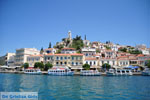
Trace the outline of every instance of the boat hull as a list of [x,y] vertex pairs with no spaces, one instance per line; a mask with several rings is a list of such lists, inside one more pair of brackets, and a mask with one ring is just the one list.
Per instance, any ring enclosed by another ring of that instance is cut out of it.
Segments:
[[142,72],[142,75],[145,76],[150,76],[150,72]]

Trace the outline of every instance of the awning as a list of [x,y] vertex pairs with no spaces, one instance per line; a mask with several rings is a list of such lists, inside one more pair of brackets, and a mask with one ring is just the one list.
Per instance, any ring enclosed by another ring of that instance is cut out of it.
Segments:
[[131,66],[123,67],[126,68],[133,69],[140,68],[138,66],[134,66],[130,65]]

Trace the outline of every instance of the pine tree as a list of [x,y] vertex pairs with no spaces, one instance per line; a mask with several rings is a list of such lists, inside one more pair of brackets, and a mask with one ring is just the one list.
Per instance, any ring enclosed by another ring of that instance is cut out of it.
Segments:
[[51,48],[51,43],[50,41],[48,49],[49,48]]
[[43,51],[43,46],[40,51],[40,54],[43,54],[44,50]]

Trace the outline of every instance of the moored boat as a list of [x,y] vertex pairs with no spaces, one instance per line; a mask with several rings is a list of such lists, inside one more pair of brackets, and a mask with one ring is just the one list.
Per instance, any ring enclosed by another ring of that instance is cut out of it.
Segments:
[[146,68],[142,73],[143,76],[150,76],[150,69],[148,68]]
[[106,75],[111,76],[115,75],[115,70],[113,69],[108,69],[110,70],[106,72]]
[[40,69],[28,68],[29,69],[25,69],[24,72],[26,74],[41,74],[41,70]]
[[132,71],[127,69],[119,69],[115,70],[113,69],[109,69],[109,71],[105,73],[109,76],[118,75],[116,76],[125,75],[133,75]]
[[67,68],[51,68],[53,69],[49,69],[48,72],[49,75],[60,76],[70,76],[74,75],[74,72],[70,70],[72,69]]
[[81,76],[100,76],[102,74],[97,70],[81,70],[80,73]]

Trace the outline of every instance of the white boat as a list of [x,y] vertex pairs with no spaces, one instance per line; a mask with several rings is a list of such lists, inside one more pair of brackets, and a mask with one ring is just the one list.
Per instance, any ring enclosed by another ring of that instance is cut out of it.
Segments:
[[53,69],[49,69],[48,72],[49,75],[60,76],[70,76],[74,75],[74,72],[70,70],[72,69],[67,68],[51,68]]
[[142,73],[143,76],[150,76],[150,69],[149,68],[145,68],[145,69]]
[[118,75],[118,76],[121,75],[133,75],[132,71],[127,69],[119,69],[115,70],[113,69],[109,69],[109,71],[105,73],[109,76]]
[[81,76],[100,76],[102,74],[97,70],[81,70],[80,73]]
[[41,70],[39,69],[35,69],[31,68],[33,69],[29,68],[31,69],[25,69],[24,72],[26,74],[41,74]]
[[110,70],[105,73],[110,76],[116,75],[115,74],[115,70],[113,69],[108,69]]

